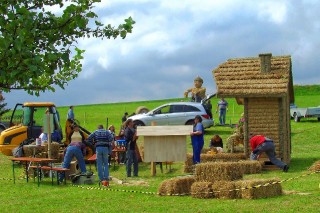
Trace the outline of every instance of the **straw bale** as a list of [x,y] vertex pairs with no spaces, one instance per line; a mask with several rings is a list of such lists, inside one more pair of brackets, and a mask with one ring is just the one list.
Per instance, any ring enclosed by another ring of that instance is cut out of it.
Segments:
[[[211,154],[201,154],[200,157],[201,163],[210,162],[234,162],[247,159],[247,158],[244,153],[218,153],[213,155]],[[192,173],[194,169],[193,159],[193,155],[191,153],[187,153],[187,160],[185,161],[184,168],[184,172],[187,173]]]
[[166,180],[161,183],[158,190],[159,195],[188,195],[190,194],[191,186],[195,181],[195,180],[194,176],[188,176],[184,177],[178,177]]
[[239,163],[235,162],[208,162],[206,163],[201,163],[196,165],[195,170],[195,179],[198,181],[214,182],[217,181],[229,181],[241,179],[243,176],[243,172],[241,168]]
[[235,182],[233,181],[217,181],[212,184],[212,187],[214,195],[215,198],[224,199],[233,199],[240,198],[239,192],[235,190]]
[[236,188],[240,190],[241,198],[250,199],[266,198],[271,197],[282,195],[282,187],[278,179],[268,179],[264,180],[260,179],[254,179],[250,180],[244,180],[236,181],[235,184]]
[[61,153],[60,151],[57,162],[63,162],[64,158],[64,153]]
[[165,196],[166,195],[171,195],[173,194],[172,187],[172,182],[169,178],[168,180],[164,180],[164,181],[160,183],[160,185],[158,189],[158,194],[161,195]]
[[194,168],[193,159],[193,155],[189,153],[187,153],[187,160],[185,161],[184,168],[184,172],[187,173],[192,173]]
[[212,187],[212,183],[210,182],[194,182],[191,187],[191,196],[194,198],[199,198],[204,199],[213,198],[214,196]]
[[[44,151],[44,147],[42,146],[30,147],[27,145],[25,146],[23,146],[23,150],[24,156],[28,157],[33,156],[33,153],[34,151],[36,156],[40,154],[40,153]],[[30,145],[34,145],[36,144],[32,144]]]
[[320,160],[318,162],[317,160],[314,164],[313,162],[312,166],[307,170],[315,172],[316,171],[320,171]]
[[237,162],[239,163],[244,174],[252,174],[261,173],[262,169],[262,164],[263,162],[247,160],[245,161],[241,161]]
[[60,149],[60,144],[57,142],[52,142],[51,145],[51,158],[56,159],[60,158],[59,157]]

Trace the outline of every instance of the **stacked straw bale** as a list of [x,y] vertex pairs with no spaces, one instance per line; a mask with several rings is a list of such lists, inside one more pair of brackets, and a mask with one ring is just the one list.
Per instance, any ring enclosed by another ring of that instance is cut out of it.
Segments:
[[210,182],[195,182],[191,187],[191,196],[194,198],[213,198],[214,196],[212,187],[212,183]]
[[315,172],[316,171],[320,171],[320,160],[318,162],[317,160],[314,164],[313,162],[312,166],[307,170]]
[[[200,157],[201,163],[210,162],[236,162],[240,160],[245,160],[246,158],[245,154],[243,153],[218,153],[216,154],[201,154]],[[193,159],[192,161],[193,155],[189,153],[187,153],[187,160],[185,161],[184,170],[185,173],[193,173],[194,168]]]
[[241,168],[243,173],[246,174],[252,174],[261,173],[262,169],[262,166],[263,162],[248,160],[244,161],[240,161],[238,162]]
[[190,195],[191,191],[191,186],[195,181],[195,180],[194,176],[187,176],[185,177],[178,177],[166,180],[161,183],[158,189],[158,194],[161,195]]
[[239,163],[233,162],[218,162],[220,163],[212,162],[207,162],[209,163],[205,163],[197,164],[195,168],[195,177],[196,181],[205,181],[209,182],[220,181],[229,181],[241,179],[243,176],[243,171],[240,166],[239,168]]
[[[42,146],[36,146],[36,148],[27,146],[23,146],[23,150],[24,156],[29,157],[33,156],[33,152],[35,151],[35,156],[39,157],[37,156],[41,155],[39,154],[45,151],[45,148]],[[33,143],[30,144],[32,145],[36,145],[34,141]]]
[[[51,158],[55,159],[59,159],[60,148],[60,144],[57,142],[52,142],[51,145],[50,149],[51,153]],[[48,142],[44,143],[45,150],[48,151],[48,143],[46,143]]]
[[[44,158],[48,157],[47,154],[48,148],[48,144],[46,141],[43,146],[37,146],[36,148],[32,148],[27,146],[23,146],[23,148],[24,156],[29,157],[33,156],[33,150],[35,150],[35,156],[38,157]],[[60,144],[57,142],[52,142],[51,145],[51,158],[55,159],[59,159],[60,148]],[[33,142],[32,145],[35,145],[35,142]]]
[[215,198],[224,199],[233,199],[240,198],[239,191],[235,190],[235,181],[215,181],[212,185],[212,187],[214,195]]
[[280,184],[278,179],[260,180],[262,179],[254,179],[252,180],[243,180],[237,181],[235,182],[235,186],[237,189],[241,189],[242,190],[239,190],[240,196],[239,198],[252,199],[265,198],[277,196],[282,195],[282,189],[281,184]]

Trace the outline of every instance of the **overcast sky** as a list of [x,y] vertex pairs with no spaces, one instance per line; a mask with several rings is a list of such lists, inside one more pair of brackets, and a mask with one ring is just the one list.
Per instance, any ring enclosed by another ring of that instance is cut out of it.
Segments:
[[280,55],[292,55],[293,84],[319,84],[320,26],[319,12],[320,8],[320,1],[316,0],[258,0],[186,0],[182,1],[174,0],[101,0],[95,11],[103,23],[117,26],[126,18],[130,16],[136,21],[133,31],[125,40],[120,39],[112,40],[90,39],[79,40],[79,48],[86,50],[83,62],[83,70],[77,79],[71,80],[64,90],[58,88],[55,93],[43,93],[38,97],[29,95],[22,91],[3,94],[9,107],[13,107],[17,102],[34,101],[51,101],[60,106],[153,100],[183,97],[184,90],[193,87],[193,79],[198,75],[204,79],[203,86],[207,88],[207,93],[212,93],[216,91],[216,85],[211,71],[230,58],[257,57],[259,53],[271,53],[275,56]]

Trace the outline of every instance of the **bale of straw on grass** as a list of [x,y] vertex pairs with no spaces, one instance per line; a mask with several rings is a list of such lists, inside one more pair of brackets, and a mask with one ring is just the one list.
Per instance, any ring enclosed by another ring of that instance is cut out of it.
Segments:
[[320,160],[318,161],[317,161],[314,163],[313,163],[311,167],[310,166],[308,170],[313,172],[318,171],[320,171]]
[[255,179],[251,180],[244,180],[236,181],[235,183],[235,187],[240,190],[239,192],[241,196],[241,198],[248,199],[253,199],[264,198],[273,197],[277,196],[282,195],[282,187],[278,179],[264,179],[266,180],[258,179]]
[[240,164],[241,169],[242,169],[244,174],[252,174],[261,173],[262,169],[262,162],[249,160],[245,160],[247,161],[241,161],[237,162]]
[[[25,145],[24,144],[23,149],[24,156],[29,157],[33,156],[34,153],[36,156],[40,154],[41,152],[45,151],[44,147],[43,146],[39,146],[31,147],[27,145]],[[37,145],[34,143],[30,144],[33,145]]]
[[229,181],[241,179],[243,176],[243,172],[241,168],[237,162],[208,162],[206,163],[201,163],[196,165],[195,170],[195,177],[197,181],[205,181],[209,182],[222,181]]
[[[235,162],[241,160],[245,160],[246,158],[245,154],[243,153],[218,153],[213,155],[211,154],[201,154],[200,157],[201,163],[210,162]],[[187,173],[193,173],[194,167],[193,160],[193,156],[191,153],[187,153],[187,160],[185,161],[184,168],[184,172]]]
[[213,193],[215,198],[222,199],[233,199],[240,198],[238,191],[235,190],[235,182],[233,181],[215,181],[212,185]]
[[204,199],[204,198],[208,199],[209,198],[213,198],[214,196],[212,187],[212,183],[210,182],[194,182],[191,187],[191,196],[194,198],[199,198]]
[[178,177],[166,180],[161,183],[158,189],[158,194],[161,195],[190,195],[191,187],[191,186],[195,181],[195,180],[194,176],[187,176],[185,177]]

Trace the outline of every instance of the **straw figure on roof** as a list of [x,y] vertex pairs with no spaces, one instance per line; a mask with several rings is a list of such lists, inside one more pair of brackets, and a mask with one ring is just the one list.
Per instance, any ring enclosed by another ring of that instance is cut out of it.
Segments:
[[191,93],[191,98],[193,102],[201,102],[201,100],[205,98],[206,89],[207,88],[203,87],[202,88],[203,80],[201,77],[197,76],[194,80],[194,88],[190,88],[185,91],[184,93],[184,97],[187,98],[189,93]]

